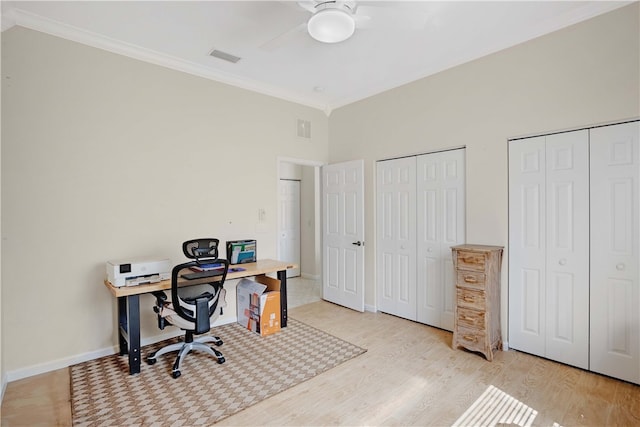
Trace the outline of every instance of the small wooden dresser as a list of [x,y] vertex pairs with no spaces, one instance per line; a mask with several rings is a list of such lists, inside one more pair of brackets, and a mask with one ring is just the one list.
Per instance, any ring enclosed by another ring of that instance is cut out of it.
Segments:
[[488,361],[493,361],[493,349],[502,349],[500,318],[500,275],[503,247],[482,245],[465,244],[452,247],[453,260],[456,276],[456,300],[452,348],[464,347],[469,350],[483,353]]

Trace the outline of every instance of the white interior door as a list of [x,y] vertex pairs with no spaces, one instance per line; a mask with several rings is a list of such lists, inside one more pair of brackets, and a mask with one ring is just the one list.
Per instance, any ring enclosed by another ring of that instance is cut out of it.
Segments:
[[364,311],[364,160],[358,160],[324,166],[322,167],[323,220],[323,299],[359,311]]
[[381,311],[415,321],[416,318],[416,157],[409,157],[377,162],[377,172],[376,201],[377,205],[376,234],[376,262],[377,308]]
[[545,306],[546,332],[545,351],[548,358],[585,369],[589,367],[589,331],[586,326],[589,322],[589,147],[589,136],[587,130],[583,130],[546,136],[546,247]]
[[638,122],[592,129],[591,134],[591,198],[592,202],[591,225],[591,314],[590,370],[640,384],[640,285],[639,281],[640,189],[639,173],[640,163],[640,126]]
[[465,242],[465,149],[447,151],[417,156],[416,188],[417,204],[417,321],[451,331],[454,326],[455,288],[455,278],[451,247]]
[[545,265],[546,261],[546,193],[545,176],[546,170],[545,137],[537,137],[510,142],[509,147],[509,327],[509,347],[545,357],[545,331],[546,325],[544,307],[546,299],[544,282],[546,275]]
[[289,180],[281,179],[279,185],[279,201],[280,205],[279,226],[279,253],[278,258],[283,261],[294,263],[299,267],[287,270],[287,277],[296,277],[300,275],[301,248],[300,208],[300,181],[296,180]]

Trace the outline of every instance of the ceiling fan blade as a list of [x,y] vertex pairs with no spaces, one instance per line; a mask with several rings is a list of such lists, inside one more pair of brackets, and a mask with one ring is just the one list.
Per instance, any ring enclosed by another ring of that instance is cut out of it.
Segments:
[[[358,5],[356,9],[356,22],[359,28],[366,28],[392,30],[400,30],[404,29],[413,30],[421,30],[426,28],[428,17],[426,12],[422,13],[418,13],[413,9],[406,9],[399,5],[389,4],[384,6],[372,5]],[[369,19],[361,19],[366,17]]]
[[308,0],[304,1],[298,1],[297,4],[302,8],[312,13],[315,13],[316,11],[317,2],[316,2],[312,0]]
[[273,51],[282,47],[289,43],[306,32],[306,23],[300,23],[300,24],[287,31],[264,43],[260,47],[260,49],[268,51]]
[[355,21],[357,29],[358,28],[371,28],[371,17],[367,15],[354,14],[353,17]]

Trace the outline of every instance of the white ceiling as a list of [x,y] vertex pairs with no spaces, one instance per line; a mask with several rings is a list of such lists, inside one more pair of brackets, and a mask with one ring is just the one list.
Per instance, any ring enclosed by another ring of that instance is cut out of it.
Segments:
[[[18,25],[186,72],[321,109],[329,114],[333,109],[579,22],[630,3],[626,1],[499,1],[495,2],[473,1],[359,1],[357,14],[370,16],[363,28],[358,28],[352,38],[339,44],[323,44],[312,39],[303,27],[311,13],[292,1],[2,1],[2,30]],[[234,64],[209,56],[214,48],[243,58]]]

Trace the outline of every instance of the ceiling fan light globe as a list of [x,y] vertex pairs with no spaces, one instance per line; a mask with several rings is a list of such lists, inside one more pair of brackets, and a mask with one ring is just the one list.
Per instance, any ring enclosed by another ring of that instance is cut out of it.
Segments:
[[355,30],[355,21],[353,17],[345,11],[337,9],[325,9],[315,13],[309,20],[307,26],[309,34],[315,39],[321,42],[328,43],[336,43],[341,42],[351,37]]

